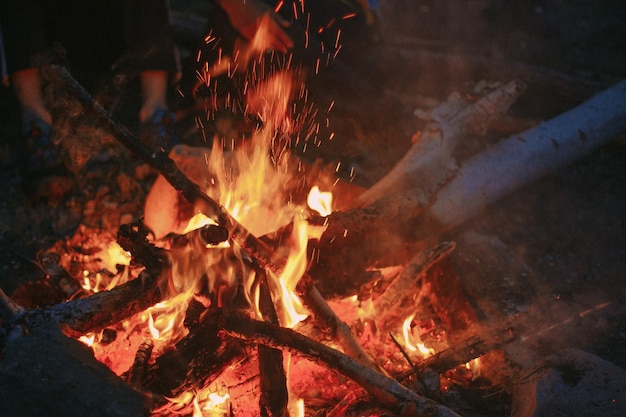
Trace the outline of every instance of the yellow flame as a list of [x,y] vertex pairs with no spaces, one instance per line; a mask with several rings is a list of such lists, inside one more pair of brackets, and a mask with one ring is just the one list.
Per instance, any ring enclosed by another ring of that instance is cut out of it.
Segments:
[[405,319],[402,328],[405,346],[409,351],[414,352],[420,352],[423,357],[427,357],[432,355],[436,352],[432,348],[428,348],[423,344],[418,335],[414,335],[411,329],[411,325],[414,315],[411,315]]
[[95,338],[95,333],[89,333],[80,337],[79,340],[80,341],[87,346],[90,347],[94,344]]
[[291,417],[304,417],[305,413],[304,399],[298,399],[292,403],[290,407],[291,408],[290,413]]
[[333,197],[331,192],[321,192],[318,186],[313,186],[308,194],[307,203],[310,208],[318,212],[322,217],[326,217],[332,213],[332,201]]
[[117,242],[111,242],[108,247],[98,254],[98,256],[103,264],[104,268],[111,272],[117,272],[117,265],[123,265],[128,266],[131,260],[131,256],[129,252],[125,251]]

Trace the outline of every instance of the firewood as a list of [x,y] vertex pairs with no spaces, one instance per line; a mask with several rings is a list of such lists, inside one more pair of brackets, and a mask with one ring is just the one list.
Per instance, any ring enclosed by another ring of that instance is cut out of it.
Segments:
[[276,348],[287,349],[296,354],[300,354],[314,361],[322,361],[331,369],[335,370],[359,384],[378,402],[395,413],[405,416],[458,416],[455,412],[429,399],[423,397],[411,391],[396,381],[360,363],[349,356],[318,342],[308,338],[290,329],[283,328],[272,324],[251,319],[241,314],[232,313],[223,315],[220,321],[220,327],[230,335]]
[[137,350],[134,361],[131,367],[127,372],[125,376],[126,381],[137,390],[141,390],[145,379],[148,365],[153,349],[154,345],[152,341],[149,339],[142,343]]
[[396,378],[401,381],[416,371],[419,372],[429,369],[439,374],[445,372],[495,350],[500,349],[518,340],[518,332],[514,325],[507,326],[506,323],[500,327],[489,329],[483,329],[479,334],[468,337],[441,351],[415,364],[415,369],[396,375]]
[[38,310],[30,310],[26,312],[24,318],[28,321],[30,316],[42,314],[47,315],[58,324],[65,334],[73,337],[77,337],[86,333],[102,329],[142,311],[161,301],[162,294],[157,284],[161,281],[161,273],[153,273],[146,271],[142,271],[138,278],[116,287],[108,291],[103,291],[82,299],[76,299]]
[[385,290],[381,295],[374,300],[374,308],[377,313],[379,323],[384,323],[386,314],[391,313],[397,316],[396,308],[404,300],[407,294],[413,294],[412,288],[418,288],[420,287],[416,281],[434,265],[453,252],[456,246],[454,242],[442,242],[435,247],[429,250],[421,252],[410,261],[402,270],[399,275]]
[[426,242],[438,239],[440,234],[464,223],[504,196],[561,167],[587,154],[626,130],[626,80],[611,88],[593,97],[579,106],[532,129],[509,137],[463,162],[453,179],[433,194],[420,188],[406,189],[394,195],[388,195],[370,206],[332,214],[323,220],[328,228],[316,246],[316,259],[309,271],[323,295],[350,295],[356,293],[362,284],[373,278],[366,272],[368,268],[390,262],[390,253],[394,256],[392,260],[400,264],[408,261],[407,242]]
[[375,361],[363,348],[358,342],[354,336],[349,326],[337,316],[319,292],[308,275],[305,274],[300,281],[297,288],[306,306],[310,308],[319,323],[329,328],[332,336],[342,347],[345,353],[366,366],[387,376],[387,372],[379,365]]
[[174,348],[157,357],[153,363],[149,365],[143,387],[147,391],[151,392],[158,396],[175,397],[185,392],[208,386],[219,377],[224,370],[233,363],[247,357],[249,352],[246,344],[236,338],[220,336],[216,322],[217,318],[215,314],[207,314],[206,318],[199,324],[189,331],[191,332],[175,344]]
[[[260,412],[262,417],[288,417],[288,396],[287,379],[283,363],[283,355],[281,350],[263,345],[257,345],[258,352],[259,372],[261,393],[259,401],[260,407]],[[267,282],[267,276],[263,273],[261,278],[259,307],[263,316],[266,321],[274,324],[278,324],[278,319],[270,293]]]
[[495,118],[508,110],[526,88],[522,81],[514,80],[495,90],[473,103],[467,104],[458,98],[449,100],[429,112],[425,117],[428,122],[411,148],[389,173],[357,198],[356,205],[367,206],[387,195],[409,188],[417,188],[425,190],[443,183],[453,174],[456,168],[453,153],[462,137],[470,133],[482,133]]
[[[422,224],[428,224],[432,231],[438,232],[458,226],[501,198],[541,177],[582,157],[626,130],[626,79],[591,98],[577,107],[525,132],[511,136],[464,162],[454,179],[439,191],[433,204],[423,216]],[[433,224],[439,225],[439,230],[433,229]]]

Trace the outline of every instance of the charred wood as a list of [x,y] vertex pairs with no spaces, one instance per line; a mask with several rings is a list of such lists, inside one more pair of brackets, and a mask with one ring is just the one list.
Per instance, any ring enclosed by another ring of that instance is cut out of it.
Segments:
[[133,387],[138,390],[141,390],[146,376],[148,364],[151,357],[154,346],[153,342],[150,340],[146,340],[141,344],[137,350],[133,364],[125,376],[126,381]]
[[191,391],[200,387],[205,387],[218,378],[223,371],[231,364],[246,357],[248,352],[245,344],[237,339],[218,334],[218,330],[215,315],[211,314],[201,323],[192,329],[189,334],[175,344],[174,348],[157,357],[153,363],[149,365],[144,385],[144,390],[163,396],[174,397],[186,391]]

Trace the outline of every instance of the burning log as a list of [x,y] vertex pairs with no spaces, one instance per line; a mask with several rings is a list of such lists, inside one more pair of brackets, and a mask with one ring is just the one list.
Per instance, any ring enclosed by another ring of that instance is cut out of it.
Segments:
[[243,342],[235,338],[225,337],[219,337],[215,314],[210,314],[202,322],[190,330],[189,334],[176,343],[173,348],[159,356],[148,367],[145,380],[143,382],[144,389],[157,395],[168,397],[175,397],[185,392],[208,386],[212,382],[231,364],[248,356],[249,350]]
[[416,281],[434,265],[453,252],[456,246],[454,242],[443,242],[432,249],[420,253],[409,262],[402,270],[399,275],[374,302],[375,311],[383,316],[379,319],[380,323],[385,323],[387,313],[393,312],[392,314],[397,315],[398,306],[403,300],[412,288],[416,287]]
[[300,354],[314,361],[320,360],[329,366],[363,386],[378,402],[399,415],[410,416],[458,416],[454,412],[447,408],[421,396],[406,388],[393,379],[373,370],[350,357],[338,351],[304,336],[294,331],[267,323],[254,320],[240,314],[225,314],[220,321],[220,326],[230,335],[276,348],[285,348],[295,353]]
[[135,355],[135,359],[131,368],[127,373],[125,380],[136,389],[140,390],[142,388],[143,382],[146,376],[148,364],[155,344],[150,340],[145,340],[139,347]]

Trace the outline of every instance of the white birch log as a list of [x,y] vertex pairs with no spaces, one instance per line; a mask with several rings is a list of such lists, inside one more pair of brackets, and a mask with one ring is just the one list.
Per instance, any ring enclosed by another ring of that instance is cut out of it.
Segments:
[[451,96],[447,101],[421,117],[428,122],[411,148],[389,173],[357,198],[356,206],[365,207],[392,193],[419,187],[424,191],[442,184],[453,175],[457,167],[452,155],[463,136],[471,133],[482,134],[491,122],[509,109],[525,89],[525,85],[520,81],[514,80],[496,89],[474,102],[468,104],[457,96]]
[[570,163],[589,153],[626,130],[626,79],[591,98],[577,107],[550,120],[534,128],[506,139],[465,161],[460,168],[455,178],[439,191],[434,202],[426,213],[426,218],[436,220],[445,229],[454,228],[479,213],[489,205],[515,190],[527,185],[533,181]]

